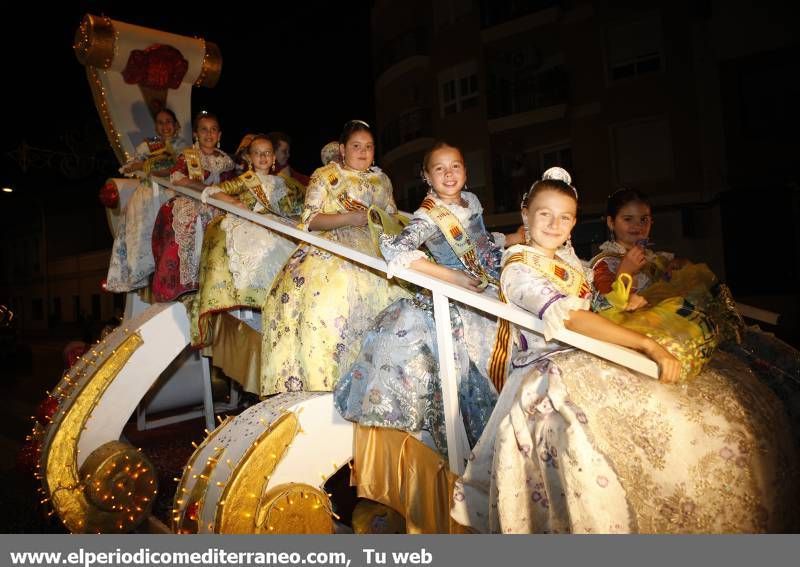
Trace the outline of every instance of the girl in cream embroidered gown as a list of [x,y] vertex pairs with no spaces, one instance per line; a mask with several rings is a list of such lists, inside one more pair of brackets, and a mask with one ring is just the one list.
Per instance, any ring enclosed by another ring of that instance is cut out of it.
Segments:
[[[211,345],[213,341],[211,320],[216,313],[237,309],[260,310],[274,278],[297,246],[296,241],[230,213],[211,221],[206,228],[200,265],[198,293],[192,306],[191,323],[192,345],[197,348]],[[281,177],[268,174],[274,162],[274,153],[271,141],[264,136],[255,136],[250,142],[247,152],[254,169],[234,179],[206,189],[203,197],[212,196],[262,214],[270,214],[285,218],[299,219],[302,203],[299,196],[290,191]],[[260,314],[255,318],[260,324]]]
[[[520,533],[589,533],[630,532],[657,533],[776,532],[797,530],[797,461],[785,417],[775,396],[735,357],[718,351],[696,379],[676,386],[645,377],[594,356],[552,342],[542,345],[541,337],[521,329],[518,340],[524,347],[512,359],[512,372],[502,390],[494,412],[453,493],[453,519],[483,532]],[[555,277],[532,262],[515,260],[542,254],[538,246],[512,246],[504,255],[501,288],[509,301],[543,318],[546,339],[589,306],[589,299],[566,294]],[[566,246],[555,252],[554,265],[581,271],[581,263]]]
[[[350,367],[358,352],[364,333],[379,312],[396,299],[407,295],[400,287],[388,281],[385,276],[311,245],[303,244],[298,247],[276,278],[262,309],[263,329],[261,395],[300,390],[330,391],[344,370]],[[340,152],[350,152],[350,146],[358,145],[353,154],[345,153],[345,166],[334,162],[315,171],[307,189],[300,227],[308,229],[318,220],[360,218],[361,225],[344,224],[321,232],[321,236],[373,256],[377,254],[366,226],[366,209],[372,205],[392,214],[397,211],[392,195],[391,182],[381,170],[371,165],[373,153],[372,136],[368,129],[355,129],[343,135]]]
[[153,258],[151,238],[156,216],[161,205],[174,196],[174,191],[154,186],[150,176],[167,177],[176,160],[176,155],[184,146],[183,141],[177,137],[177,123],[170,111],[161,110],[156,116],[156,130],[158,138],[143,142],[137,147],[134,160],[122,168],[121,172],[131,175],[134,167],[141,172],[142,180],[127,203],[119,223],[112,248],[111,258],[106,283],[107,290],[114,292],[126,292],[147,286],[155,267]]

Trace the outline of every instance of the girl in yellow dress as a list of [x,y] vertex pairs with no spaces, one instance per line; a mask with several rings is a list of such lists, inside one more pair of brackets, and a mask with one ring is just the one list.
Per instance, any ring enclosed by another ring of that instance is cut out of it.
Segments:
[[653,252],[648,246],[652,220],[651,206],[646,196],[637,190],[622,189],[609,196],[606,220],[612,239],[602,244],[598,255],[590,262],[594,275],[594,284],[598,291],[593,307],[601,315],[626,327],[654,338],[681,361],[681,381],[695,378],[711,357],[720,340],[720,335],[728,332],[731,314],[736,318],[735,311],[728,309],[723,299],[729,296],[726,289],[705,264],[692,264],[667,252]]
[[[197,348],[213,344],[212,319],[215,314],[234,309],[260,310],[273,280],[296,247],[295,241],[233,214],[227,214],[211,221],[205,231],[199,274],[199,291],[192,308],[192,345]],[[302,207],[299,197],[288,188],[281,177],[269,174],[274,169],[275,157],[272,143],[264,134],[252,137],[246,149],[247,161],[252,167],[237,178],[206,188],[203,192],[203,200],[211,196],[242,208],[264,214],[271,214],[286,218],[298,218]]]
[[[387,280],[386,276],[304,243],[296,250],[275,280],[262,310],[263,327],[261,396],[299,390],[330,391],[341,374],[350,367],[358,353],[364,334],[377,314],[396,299],[407,295],[400,287]],[[377,255],[368,230],[367,209],[373,205],[393,215],[397,211],[389,178],[373,164],[374,142],[370,127],[362,121],[347,122],[339,139],[342,164],[333,162],[315,171],[307,190],[300,228],[318,232],[324,237],[373,256]]]

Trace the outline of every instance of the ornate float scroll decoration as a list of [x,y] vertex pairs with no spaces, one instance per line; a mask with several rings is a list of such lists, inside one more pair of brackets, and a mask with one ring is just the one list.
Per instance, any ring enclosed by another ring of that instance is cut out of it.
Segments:
[[353,425],[336,415],[329,394],[295,392],[271,398],[222,423],[195,451],[183,473],[173,513],[173,530],[180,533],[258,533],[273,534],[296,533],[333,533],[336,516],[324,486],[332,476],[350,461],[352,455]]
[[189,135],[191,114],[191,90],[193,86],[212,87],[218,82],[222,68],[222,56],[217,44],[198,38],[192,38],[145,28],[110,19],[106,17],[86,14],[76,33],[74,47],[77,59],[84,65],[98,112],[112,147],[120,163],[128,161],[136,145],[146,138],[154,135],[152,115],[166,105],[169,92],[169,108],[175,112],[185,137]]
[[101,397],[133,354],[142,344],[142,338],[134,332],[108,353],[103,351],[103,342],[81,361],[73,374],[62,381],[70,390],[62,393],[61,408],[53,415],[45,433],[41,448],[40,469],[43,473],[43,486],[46,496],[68,530],[74,533],[94,533],[127,532],[135,528],[148,514],[157,491],[155,468],[138,449],[119,441],[110,441],[94,450],[78,469],[78,441]]

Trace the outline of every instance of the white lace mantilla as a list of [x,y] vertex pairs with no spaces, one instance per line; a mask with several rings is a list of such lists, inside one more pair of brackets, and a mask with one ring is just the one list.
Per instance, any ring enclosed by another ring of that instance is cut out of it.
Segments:
[[210,216],[207,206],[196,203],[193,199],[185,197],[178,197],[173,201],[172,208],[173,220],[172,225],[178,250],[180,268],[179,272],[180,284],[186,286],[198,280],[200,252],[197,245],[198,234],[202,240],[202,219],[203,213]]
[[220,225],[226,236],[226,247],[228,259],[228,266],[232,275],[234,286],[237,290],[254,289],[265,289],[271,286],[273,280],[296,246],[296,243],[272,231],[228,213]]
[[[440,199],[433,191],[429,191],[426,198],[431,198],[437,205],[445,208],[454,214],[463,225],[467,224],[470,218],[474,215],[483,213],[483,208],[477,196],[471,192],[463,191],[461,193],[462,200],[466,202],[466,207],[459,203],[448,203]],[[414,214],[415,217],[430,219],[426,211],[419,209]]]

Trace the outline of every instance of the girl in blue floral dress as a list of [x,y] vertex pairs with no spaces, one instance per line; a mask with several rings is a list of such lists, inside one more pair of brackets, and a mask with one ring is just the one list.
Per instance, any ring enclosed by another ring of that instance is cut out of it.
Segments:
[[[400,299],[381,312],[367,334],[355,363],[337,382],[334,392],[335,405],[345,418],[369,426],[390,427],[413,432],[428,431],[441,452],[447,451],[437,352],[435,324],[430,299],[420,294],[413,299]],[[381,235],[380,248],[389,265],[389,278],[397,267],[408,267],[478,292],[488,288],[494,290],[498,276],[503,245],[521,241],[521,234],[505,235],[488,233],[482,219],[482,207],[474,194],[463,191],[466,181],[466,167],[459,149],[440,142],[429,151],[423,162],[423,175],[431,190],[407,226],[396,236]],[[487,369],[491,345],[484,338],[493,334],[497,321],[455,302],[450,309],[456,368],[459,379],[459,397],[467,438],[471,446],[477,440],[492,410],[497,394],[489,379]],[[420,249],[425,244],[435,263]]]

